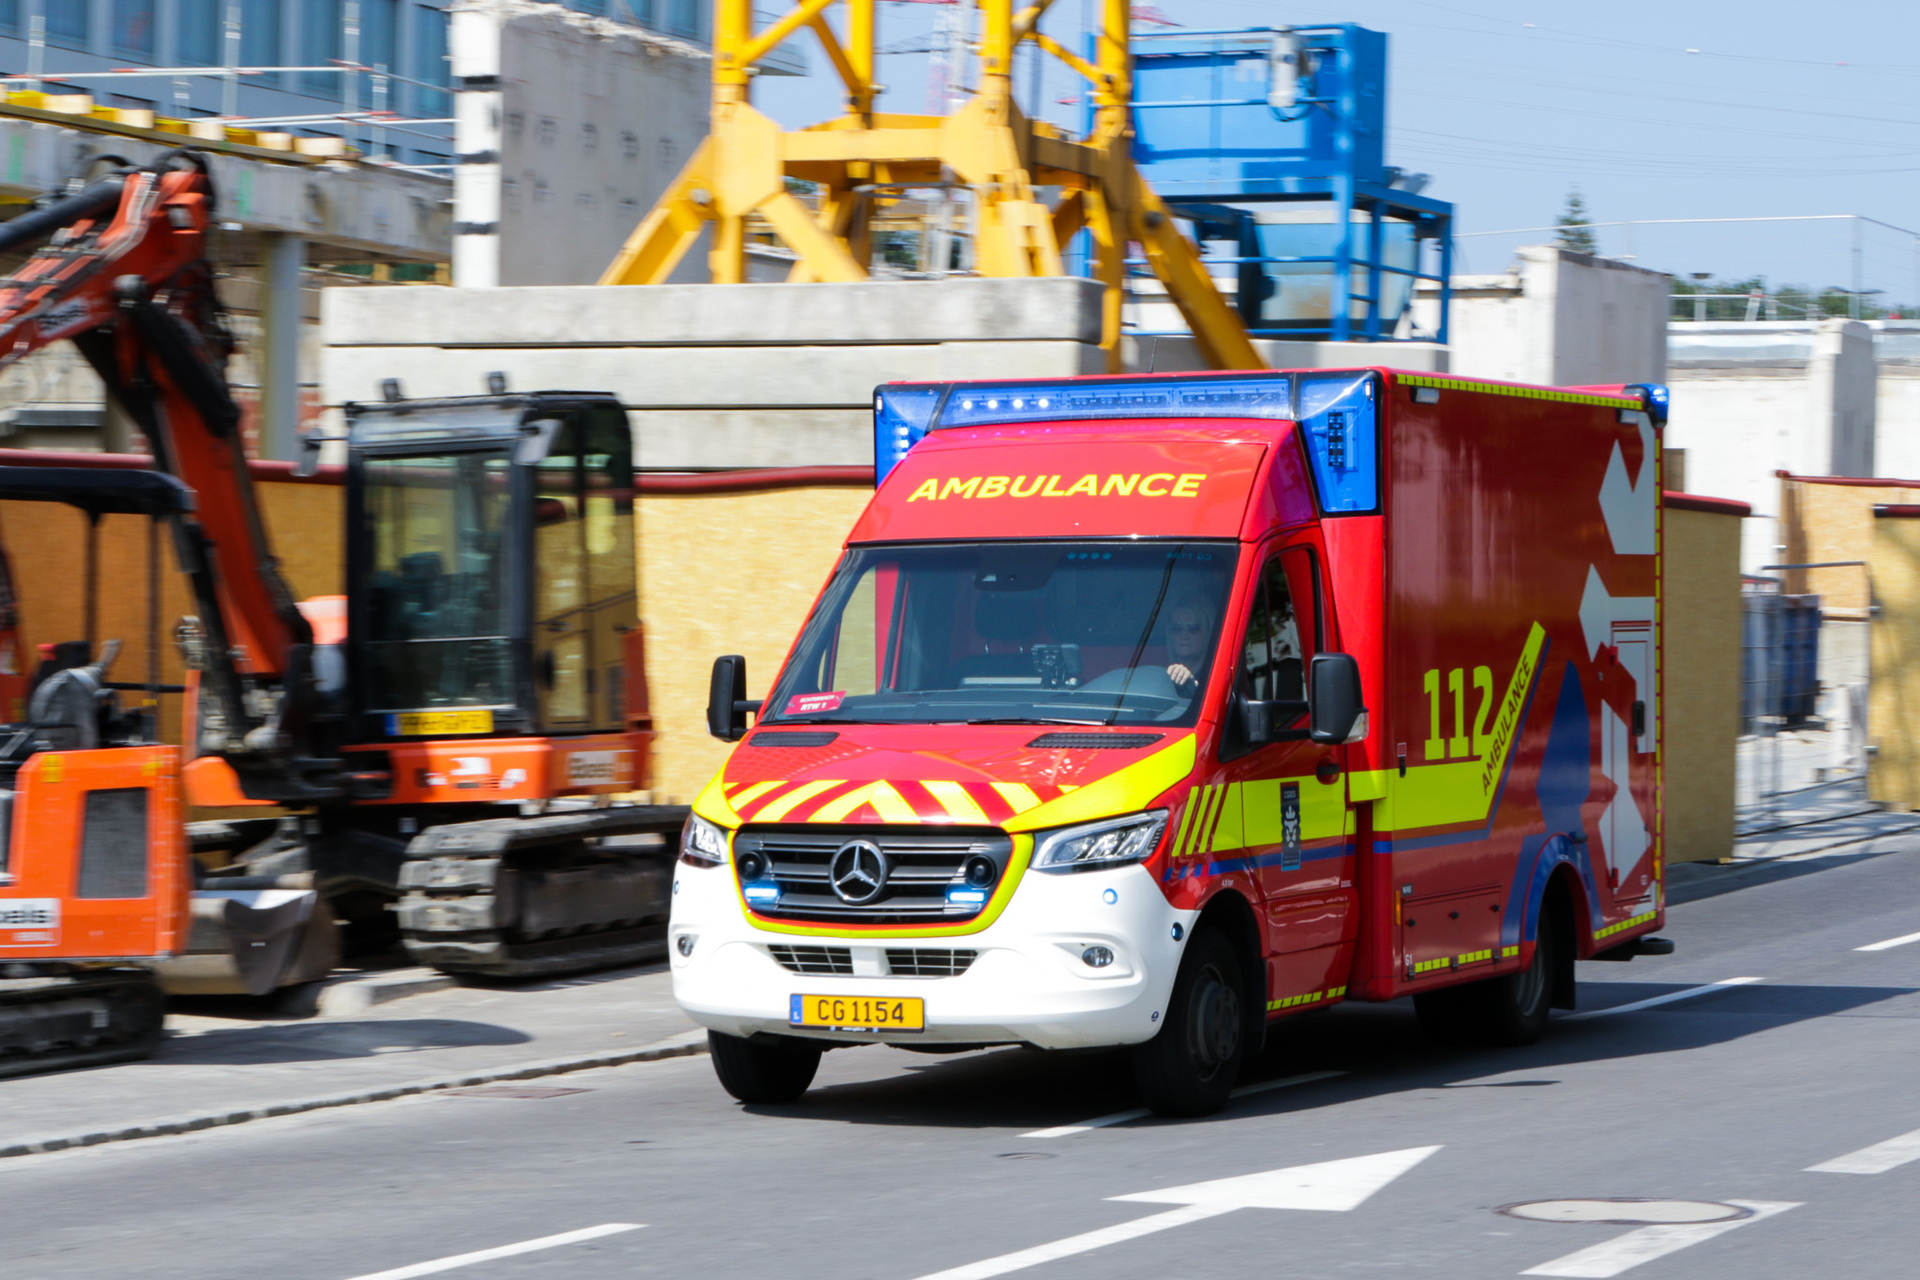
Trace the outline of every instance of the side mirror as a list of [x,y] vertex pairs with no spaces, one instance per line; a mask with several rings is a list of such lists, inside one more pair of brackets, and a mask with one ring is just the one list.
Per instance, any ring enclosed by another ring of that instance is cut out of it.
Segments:
[[1309,679],[1310,726],[1309,735],[1312,741],[1323,744],[1337,744],[1357,741],[1367,733],[1367,712],[1363,702],[1358,665],[1351,655],[1340,653],[1314,655],[1311,663]]
[[746,683],[745,658],[740,655],[727,655],[716,658],[712,670],[707,717],[708,728],[711,735],[725,742],[738,742],[747,732],[746,714],[750,711],[758,711],[762,703],[745,699]]

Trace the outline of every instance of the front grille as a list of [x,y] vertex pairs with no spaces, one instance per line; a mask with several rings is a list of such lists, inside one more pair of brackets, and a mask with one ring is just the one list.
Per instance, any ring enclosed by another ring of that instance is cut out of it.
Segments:
[[851,975],[853,971],[850,949],[842,947],[773,945],[768,948],[775,961],[792,972],[804,974],[820,974]]
[[977,957],[977,951],[954,949],[890,949],[886,951],[888,969],[892,976],[923,977],[954,977],[964,974]]
[[[735,868],[755,871],[755,893],[750,895],[755,913],[774,918],[881,924],[928,923],[967,920],[979,914],[1011,859],[1012,838],[992,829],[871,827],[839,828],[748,826],[735,836],[733,850]],[[882,891],[870,902],[855,904],[843,900],[832,887],[830,869],[835,853],[850,840],[872,841],[884,855],[889,868]],[[970,859],[989,858],[995,872],[985,885],[968,884],[965,874]],[[949,889],[984,894],[979,901],[948,901]],[[764,892],[768,886],[778,889],[777,899]]]

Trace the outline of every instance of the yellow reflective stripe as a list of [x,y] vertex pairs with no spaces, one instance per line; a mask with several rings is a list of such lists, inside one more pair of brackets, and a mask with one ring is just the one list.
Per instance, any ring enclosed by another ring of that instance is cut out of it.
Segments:
[[844,784],[844,780],[816,780],[805,784],[771,802],[755,815],[755,820],[761,822],[779,821],[799,805],[823,792]]
[[1213,851],[1237,850],[1244,847],[1246,843],[1243,833],[1243,783],[1231,783],[1222,788],[1223,793],[1214,822],[1209,847]]
[[950,817],[957,823],[976,825],[990,825],[984,812],[960,783],[952,781],[928,781],[923,784],[929,792],[947,811]]
[[1502,959],[1509,959],[1517,957],[1520,951],[1520,946],[1507,946],[1502,948]]
[[1269,1000],[1266,1006],[1268,1012],[1297,1007],[1344,998],[1348,988],[1344,985],[1329,989]]
[[1187,732],[1172,743],[1106,777],[1021,813],[1002,825],[1008,831],[1028,832],[1041,828],[1071,824],[1140,811],[1164,793],[1192,775],[1196,758],[1195,735]]
[[1202,855],[1210,854],[1214,848],[1214,830],[1218,822],[1220,811],[1225,801],[1227,788],[1223,783],[1209,788],[1208,805],[1197,836],[1195,852]]
[[1543,626],[1533,623],[1501,702],[1492,728],[1493,747],[1481,759],[1411,768],[1405,777],[1389,776],[1388,796],[1378,807],[1376,828],[1387,832],[1484,821],[1490,811],[1508,759],[1519,736],[1519,721],[1547,638]]
[[731,803],[736,809],[749,803],[754,799],[782,785],[782,780],[772,780],[750,784],[729,798]]
[[880,780],[836,798],[821,807],[809,821],[827,823],[840,821],[862,806],[871,803],[883,821],[894,823],[916,823],[920,821],[919,815],[887,781]]
[[1429,387],[1445,390],[1469,391],[1562,403],[1583,404],[1614,408],[1641,409],[1642,405],[1635,399],[1540,387],[1512,386],[1455,378],[1418,375],[1396,374],[1394,379],[1403,385]]
[[1176,858],[1184,856],[1186,844],[1191,830],[1194,824],[1194,816],[1204,788],[1195,787],[1190,790],[1182,809],[1182,816],[1171,847],[1172,856]]
[[1594,935],[1596,940],[1651,922],[1660,914],[1656,909],[1604,927],[1596,931]]
[[727,829],[737,828],[742,822],[724,793],[723,773],[717,773],[708,783],[696,798],[692,807],[694,813]]
[[1036,794],[1026,784],[993,782],[992,787],[1013,809],[1016,815],[1023,813],[1038,806],[1041,802]]

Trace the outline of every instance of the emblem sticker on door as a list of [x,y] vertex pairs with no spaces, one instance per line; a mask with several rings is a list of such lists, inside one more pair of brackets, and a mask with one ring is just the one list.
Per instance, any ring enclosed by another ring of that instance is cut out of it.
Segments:
[[1281,789],[1281,822],[1282,834],[1281,869],[1287,871],[1297,870],[1301,862],[1301,818],[1299,788],[1298,783],[1283,783]]
[[58,942],[60,919],[60,899],[0,898],[0,946],[52,946]]
[[624,751],[576,751],[567,756],[567,784],[574,787],[630,784],[632,780],[631,767],[631,753]]

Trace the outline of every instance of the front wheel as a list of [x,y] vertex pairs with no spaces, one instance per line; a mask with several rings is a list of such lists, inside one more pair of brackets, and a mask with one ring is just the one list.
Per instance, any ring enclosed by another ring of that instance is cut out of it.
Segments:
[[821,1047],[792,1039],[747,1039],[709,1030],[709,1049],[714,1070],[722,1086],[736,1099],[746,1104],[775,1104],[793,1102],[805,1093],[816,1074],[822,1053]]
[[1244,1055],[1246,1018],[1238,958],[1228,940],[1216,931],[1208,930],[1195,936],[1182,960],[1159,1034],[1133,1050],[1133,1066],[1137,1086],[1148,1106],[1157,1114],[1180,1117],[1204,1116],[1220,1109],[1227,1101]]

